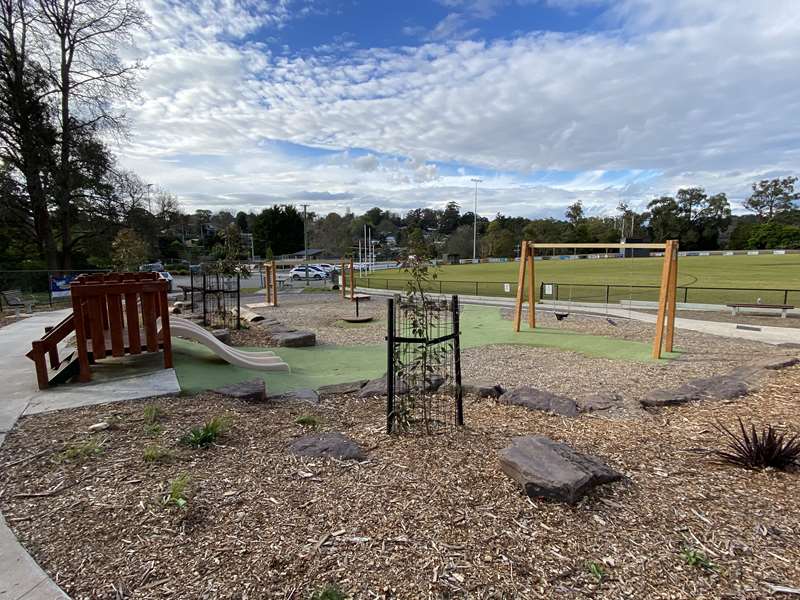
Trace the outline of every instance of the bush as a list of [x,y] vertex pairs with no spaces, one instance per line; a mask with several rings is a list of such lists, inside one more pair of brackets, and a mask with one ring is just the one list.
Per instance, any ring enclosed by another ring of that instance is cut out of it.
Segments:
[[771,425],[763,429],[760,435],[752,423],[749,432],[745,427],[740,417],[739,420],[739,431],[735,433],[718,422],[714,427],[728,438],[728,449],[723,451],[718,450],[713,453],[724,461],[744,468],[759,469],[770,467],[782,470],[799,463],[800,457],[800,440],[797,435],[787,440],[785,433],[780,433]]
[[181,438],[181,442],[194,447],[202,448],[206,448],[215,442],[228,428],[230,424],[230,418],[226,416],[216,416],[199,428],[194,428],[188,433]]

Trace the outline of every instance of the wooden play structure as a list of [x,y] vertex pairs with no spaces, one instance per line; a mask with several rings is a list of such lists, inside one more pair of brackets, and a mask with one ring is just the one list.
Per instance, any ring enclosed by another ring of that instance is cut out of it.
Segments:
[[[514,331],[519,332],[521,323],[523,302],[527,289],[528,307],[528,324],[530,328],[536,328],[535,306],[536,308],[534,254],[536,249],[618,249],[624,251],[628,249],[643,249],[663,251],[663,262],[656,327],[652,353],[653,358],[660,358],[663,350],[670,353],[673,349],[676,300],[678,256],[678,240],[670,240],[659,244],[635,243],[623,244],[591,243],[574,243],[570,244],[522,242],[521,247],[516,302],[513,323]],[[526,277],[529,270],[530,278]]]
[[264,263],[265,296],[265,303],[267,306],[278,307],[278,296],[277,292],[278,288],[277,281],[277,270],[276,261],[273,260],[269,263]]
[[163,350],[164,367],[168,369],[173,367],[168,305],[167,300],[168,282],[155,273],[109,273],[79,276],[70,285],[73,313],[52,328],[47,329],[43,338],[32,342],[32,349],[25,355],[35,362],[38,385],[41,390],[48,387],[51,377],[45,357],[49,358],[49,367],[55,372],[73,362],[74,354],[61,361],[58,352],[58,344],[74,331],[77,357],[79,382],[91,381],[90,365],[107,356],[119,357],[124,355]]

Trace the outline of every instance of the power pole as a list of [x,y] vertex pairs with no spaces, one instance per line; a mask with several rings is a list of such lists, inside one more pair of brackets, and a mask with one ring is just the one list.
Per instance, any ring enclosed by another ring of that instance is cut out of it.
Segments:
[[475,183],[474,211],[473,212],[474,217],[473,240],[473,264],[476,263],[477,249],[477,208],[478,188],[478,184],[483,181],[479,178],[472,178],[471,181]]
[[305,282],[306,286],[309,286],[308,261],[307,233],[307,210],[308,204],[302,204],[303,212],[304,239],[304,262]]

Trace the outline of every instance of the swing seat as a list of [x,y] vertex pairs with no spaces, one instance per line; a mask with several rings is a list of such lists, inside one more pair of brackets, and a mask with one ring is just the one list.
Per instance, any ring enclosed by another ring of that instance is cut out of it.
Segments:
[[563,312],[555,311],[554,314],[558,321],[562,321],[563,320],[570,315],[569,314],[568,312]]

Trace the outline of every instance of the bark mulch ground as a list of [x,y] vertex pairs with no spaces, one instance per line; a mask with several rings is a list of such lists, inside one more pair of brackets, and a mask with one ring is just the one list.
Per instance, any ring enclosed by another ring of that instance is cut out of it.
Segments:
[[[319,405],[287,404],[249,405],[218,396],[177,397],[90,407],[22,418],[0,449],[0,508],[24,546],[59,584],[74,598],[307,598],[328,583],[357,598],[777,598],[776,586],[800,587],[800,472],[750,471],[714,462],[704,449],[721,447],[725,441],[712,425],[717,420],[731,426],[737,418],[800,432],[800,367],[774,373],[759,392],[732,402],[706,402],[647,413],[637,421],[584,417],[567,419],[485,401],[468,401],[465,430],[432,436],[385,436],[383,402],[336,396]],[[627,476],[629,480],[602,487],[573,507],[528,498],[500,471],[496,454],[516,435],[540,433],[600,456]],[[357,440],[369,455],[364,463],[295,458],[285,450],[292,440],[310,430],[295,423],[300,415],[315,415],[319,430],[339,431]],[[232,425],[217,443],[204,451],[177,442],[189,429],[217,415],[228,415]],[[186,508],[163,504],[169,483],[182,474],[189,478]],[[169,453],[159,461],[145,462],[144,452],[153,446]],[[101,420],[112,427],[93,434],[86,429]],[[144,411],[151,404],[161,413],[148,424]]]

